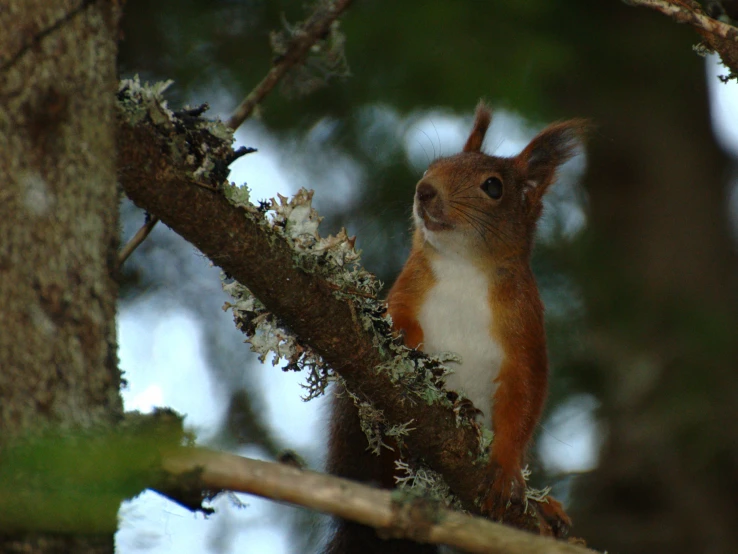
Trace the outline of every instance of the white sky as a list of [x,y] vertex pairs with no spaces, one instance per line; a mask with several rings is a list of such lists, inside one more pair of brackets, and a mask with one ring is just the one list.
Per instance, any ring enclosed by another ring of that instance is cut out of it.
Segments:
[[[207,439],[219,422],[226,404],[218,387],[214,387],[204,361],[200,343],[200,324],[185,310],[164,309],[150,300],[125,305],[119,317],[120,362],[130,386],[123,393],[125,408],[149,411],[156,406],[167,406],[187,415],[186,424],[197,430],[200,439]],[[153,493],[147,493],[120,508],[120,531],[116,536],[116,550],[121,553],[237,553],[279,554],[291,551],[274,506],[270,502],[246,496],[239,497],[248,507],[239,509],[228,497],[215,500],[216,515],[207,520],[194,515]],[[268,419],[278,437],[298,449],[322,440],[325,408],[321,402],[301,402],[300,374],[283,372],[269,364],[252,366],[244,344],[244,371],[256,371],[269,413]],[[598,431],[592,415],[597,403],[591,397],[579,396],[563,405],[541,434],[540,449],[549,470],[565,472],[585,471],[596,465]],[[240,183],[247,182],[255,199],[292,194],[293,158],[279,155],[280,145],[260,123],[251,121],[237,135],[238,144],[258,145],[259,152],[245,157],[234,164],[231,180]],[[431,156],[459,151],[471,117],[459,118],[442,111],[419,113],[402,123],[408,160],[421,173]],[[734,82],[724,86],[714,77],[718,68],[713,60],[708,60],[707,71],[710,84],[714,126],[720,145],[738,157],[738,87]],[[532,133],[523,120],[510,114],[497,113],[485,147],[489,151],[508,156],[519,152]],[[346,160],[333,156],[329,175],[348,186],[356,169],[346,165]],[[384,108],[375,108],[374,116],[399,119],[398,115]],[[329,127],[317,125],[313,133],[330,132]],[[734,205],[738,205],[738,194],[733,194]],[[259,452],[240,452],[256,457]]]

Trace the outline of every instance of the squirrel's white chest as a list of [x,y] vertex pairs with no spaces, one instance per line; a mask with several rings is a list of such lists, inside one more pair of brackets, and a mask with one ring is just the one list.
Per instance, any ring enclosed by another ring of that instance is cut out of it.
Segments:
[[431,261],[436,283],[427,295],[418,315],[418,320],[423,331],[422,350],[429,353],[449,351],[459,354],[462,360],[460,364],[449,363],[454,372],[447,380],[448,389],[463,391],[472,401],[476,407],[484,412],[486,422],[491,421],[492,401],[496,385],[494,381],[498,375],[503,356],[502,348],[492,336],[491,331],[494,316],[488,300],[489,282],[485,274],[465,260],[441,257]]

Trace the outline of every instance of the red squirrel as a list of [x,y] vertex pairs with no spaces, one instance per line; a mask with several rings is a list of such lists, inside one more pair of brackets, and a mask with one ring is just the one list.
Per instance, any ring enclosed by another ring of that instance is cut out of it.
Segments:
[[[542,196],[555,180],[558,167],[574,155],[585,125],[580,119],[556,123],[544,129],[515,157],[506,158],[487,155],[480,150],[492,117],[489,108],[481,101],[477,108],[473,127],[461,153],[433,161],[416,186],[413,211],[414,235],[410,255],[388,296],[388,308],[395,330],[403,335],[406,346],[430,353],[451,351],[459,354],[462,362],[449,364],[454,371],[446,380],[448,389],[462,390],[482,413],[494,432],[489,465],[489,490],[482,510],[500,520],[508,500],[526,490],[522,474],[525,452],[539,420],[547,393],[548,368],[543,307],[530,265],[530,259],[536,225],[542,210]],[[347,395],[335,395],[327,468],[334,474],[391,488],[394,484],[396,453],[386,450],[378,457],[367,451],[366,439],[360,429],[356,409]],[[380,540],[373,529],[342,520],[327,550],[328,554],[369,553],[436,553],[435,547],[402,540]],[[564,514],[554,500],[549,509]]]

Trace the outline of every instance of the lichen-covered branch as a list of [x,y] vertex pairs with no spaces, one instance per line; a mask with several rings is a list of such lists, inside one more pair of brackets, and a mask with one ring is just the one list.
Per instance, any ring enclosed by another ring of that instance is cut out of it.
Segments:
[[705,40],[708,47],[719,54],[723,62],[730,70],[730,78],[738,78],[738,30],[735,26],[713,18],[704,13],[701,6],[696,1],[676,0],[626,0],[630,5],[646,7],[657,11],[671,18],[679,23],[685,23],[694,27]]
[[[347,389],[381,413],[388,426],[406,426],[410,421],[412,430],[402,435],[402,443],[443,477],[466,510],[479,514],[477,500],[483,496],[484,464],[479,462],[484,451],[479,427],[435,386],[434,366],[439,365],[422,354],[406,349],[390,332],[390,322],[382,316],[383,305],[370,294],[374,287],[368,273],[356,267],[352,243],[345,235],[320,239],[315,230],[317,225],[307,197],[254,207],[248,200],[248,190],[227,184],[228,164],[232,157],[231,136],[225,125],[196,117],[182,118],[167,109],[158,89],[145,88],[135,81],[124,82],[119,95],[119,180],[129,198],[189,241],[258,299],[260,306],[248,303],[248,295],[236,290],[234,313],[246,327],[268,313],[273,315],[275,325],[297,337],[298,345],[319,358],[346,382]],[[509,522],[532,531],[564,534],[569,530],[558,522],[544,522],[535,516],[536,501],[529,501],[530,510],[520,508]]]
[[374,527],[381,536],[388,538],[409,538],[420,542],[449,545],[471,553],[504,554],[520,554],[545,552],[551,554],[592,554],[591,550],[575,545],[535,536],[481,518],[455,512],[421,498],[381,490],[344,479],[301,469],[284,464],[266,462],[208,450],[187,448],[164,456],[162,465],[175,482],[182,475],[189,486],[209,490],[227,490],[252,494],[305,507],[362,523]]
[[353,0],[337,0],[328,2],[320,2],[308,20],[294,31],[290,40],[281,50],[274,62],[273,66],[264,78],[241,103],[227,122],[228,127],[235,130],[248,118],[254,109],[282,78],[291,69],[304,62],[313,46],[319,41],[328,38],[337,19],[349,6]]

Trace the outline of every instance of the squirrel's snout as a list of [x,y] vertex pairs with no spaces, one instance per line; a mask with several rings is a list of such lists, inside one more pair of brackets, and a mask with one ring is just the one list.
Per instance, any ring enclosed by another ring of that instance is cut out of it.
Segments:
[[436,188],[427,182],[423,182],[418,185],[416,192],[416,197],[420,203],[426,203],[428,202],[437,196],[438,192]]
[[451,229],[454,226],[448,220],[443,202],[442,196],[438,188],[427,182],[420,182],[417,187],[414,209],[417,224],[429,231],[439,231]]

